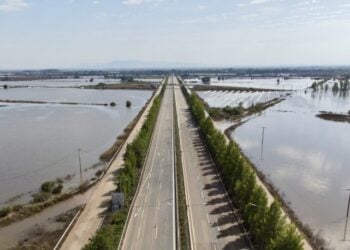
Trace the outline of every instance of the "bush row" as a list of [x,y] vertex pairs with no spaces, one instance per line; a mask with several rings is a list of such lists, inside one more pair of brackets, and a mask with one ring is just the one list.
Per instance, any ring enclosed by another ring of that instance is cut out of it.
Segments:
[[223,182],[230,197],[234,204],[239,207],[246,227],[250,231],[252,240],[257,249],[271,249],[296,250],[303,249],[302,238],[296,230],[295,226],[291,223],[287,223],[285,218],[282,214],[281,206],[279,202],[275,200],[271,205],[268,205],[267,195],[261,186],[257,185],[255,173],[251,167],[243,158],[237,145],[232,141],[227,144],[224,135],[218,130],[216,130],[210,117],[206,117],[204,105],[197,95],[193,94],[189,95],[184,86],[182,86],[183,90],[191,109],[193,115],[200,127],[201,132],[214,161],[215,162],[222,177]]
[[89,242],[84,248],[84,250],[107,250],[116,249],[119,244],[126,221],[129,208],[133,197],[135,193],[144,161],[147,154],[148,148],[151,141],[153,129],[155,125],[160,107],[163,94],[165,90],[165,85],[164,85],[159,96],[156,97],[150,109],[147,117],[138,135],[131,144],[128,145],[124,157],[124,167],[118,175],[117,178],[117,192],[124,192],[125,202],[125,208],[111,215],[112,218],[110,222],[105,224]]

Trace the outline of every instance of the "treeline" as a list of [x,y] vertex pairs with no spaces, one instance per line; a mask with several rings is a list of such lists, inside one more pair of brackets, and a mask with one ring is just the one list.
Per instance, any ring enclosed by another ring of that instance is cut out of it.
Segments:
[[255,173],[251,167],[243,158],[237,145],[231,141],[227,145],[224,135],[215,128],[210,118],[205,116],[205,109],[203,104],[199,98],[194,94],[189,95],[184,86],[181,86],[191,108],[192,113],[198,123],[209,150],[218,168],[230,197],[234,204],[239,207],[246,227],[251,233],[251,238],[257,249],[289,250],[296,250],[303,249],[302,237],[299,234],[293,224],[287,223],[285,217],[283,216],[280,203],[275,200],[269,207],[266,193],[261,186],[257,185]]
[[107,219],[108,221],[94,237],[90,239],[89,244],[84,247],[84,250],[109,250],[116,249],[120,241],[127,218],[128,211],[130,207],[131,202],[136,190],[140,175],[152,136],[153,129],[155,125],[166,85],[163,85],[160,95],[155,98],[146,120],[145,121],[138,135],[131,144],[128,145],[124,157],[124,167],[118,175],[116,180],[117,184],[117,192],[123,192],[125,199],[125,208],[113,214]]
[[126,152],[124,156],[124,167],[120,173],[117,178],[118,187],[117,191],[124,193],[126,202],[130,202],[132,198],[136,188],[138,181],[139,174],[144,162],[148,149],[151,139],[154,126],[156,122],[159,109],[160,109],[161,101],[165,88],[163,88],[159,96],[155,98],[146,120],[141,129],[138,135],[132,143],[127,146]]
[[315,91],[323,91],[327,92],[329,90],[333,90],[331,91],[335,93],[340,92],[346,92],[350,90],[350,83],[349,79],[341,80],[340,79],[337,83],[336,79],[333,79],[334,83],[333,82],[333,86],[329,86],[327,83],[329,79],[325,79],[318,82],[315,81],[311,86],[310,88],[312,88],[314,92]]

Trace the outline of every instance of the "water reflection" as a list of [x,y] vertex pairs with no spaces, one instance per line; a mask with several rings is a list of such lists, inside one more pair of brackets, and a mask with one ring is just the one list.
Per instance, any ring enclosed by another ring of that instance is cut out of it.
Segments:
[[[65,100],[69,101],[86,102],[90,100],[94,102],[108,102],[112,100],[119,102],[124,102],[122,106],[112,107],[89,106],[43,105],[19,104],[9,105],[0,109],[0,191],[0,203],[14,196],[34,190],[40,187],[42,181],[53,180],[57,177],[63,177],[69,174],[79,174],[77,149],[82,148],[82,166],[87,172],[83,173],[85,180],[95,175],[96,170],[87,171],[91,166],[98,162],[98,158],[101,153],[113,144],[116,138],[136,115],[151,95],[151,91],[115,91],[111,92],[99,91],[86,92],[82,90],[67,89],[63,90],[51,89],[46,93],[47,89],[32,92],[28,89],[18,89],[15,93],[7,92],[6,94],[0,93],[4,98],[19,99],[16,97],[25,98],[36,98],[40,100],[57,101]],[[124,103],[128,98],[133,104],[132,108],[125,108]],[[79,185],[79,178],[73,178],[69,185]],[[52,90],[57,91],[57,96],[49,96]]]
[[[344,189],[350,187],[350,170],[349,166],[350,159],[349,148],[350,128],[349,124],[322,120],[314,116],[321,110],[336,112],[347,112],[350,108],[350,99],[343,96],[335,96],[330,92],[313,93],[309,91],[308,93],[301,92],[265,112],[265,114],[244,124],[233,133],[234,139],[239,143],[243,150],[262,171],[266,174],[285,196],[286,200],[291,202],[292,207],[303,222],[311,225],[316,232],[321,230],[325,238],[330,241],[332,246],[338,249],[350,249],[350,242],[341,242],[344,220],[338,218],[344,218],[347,202],[347,195]],[[264,161],[260,160],[261,126],[266,126],[264,149]]]

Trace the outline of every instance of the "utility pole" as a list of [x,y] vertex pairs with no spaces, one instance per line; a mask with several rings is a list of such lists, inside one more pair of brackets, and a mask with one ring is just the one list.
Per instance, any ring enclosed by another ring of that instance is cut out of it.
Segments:
[[82,177],[82,173],[81,160],[81,150],[79,147],[78,152],[79,161],[80,175],[80,185],[82,185],[83,181]]
[[[349,193],[348,206],[347,206],[346,221],[344,231],[344,236],[343,240],[345,241],[346,239],[346,235],[348,220],[349,215],[350,199],[350,195]],[[345,189],[348,191],[350,191],[350,189]]]
[[262,127],[262,135],[261,150],[261,160],[263,160],[263,152],[264,140],[265,128],[267,127]]

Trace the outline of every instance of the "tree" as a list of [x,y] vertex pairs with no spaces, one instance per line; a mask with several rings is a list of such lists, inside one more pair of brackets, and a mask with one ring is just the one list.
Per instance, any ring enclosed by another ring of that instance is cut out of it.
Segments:
[[296,230],[295,226],[291,224],[287,224],[283,229],[278,236],[267,249],[272,250],[302,250],[303,248],[302,237],[296,231]]
[[334,92],[338,92],[339,91],[339,87],[337,82],[335,82],[332,88],[333,93]]
[[251,230],[257,243],[260,245],[264,241],[263,237],[264,237],[263,233],[265,220],[266,219],[267,209],[267,199],[265,191],[259,186],[255,186],[255,187],[250,197],[250,201],[247,203],[245,211],[244,211]]
[[277,238],[280,232],[282,232],[285,225],[285,219],[286,218],[282,217],[282,212],[280,204],[278,201],[274,201],[270,206],[268,211],[266,215],[266,218],[263,231],[264,246],[269,246],[272,244],[273,240]]
[[126,103],[126,107],[130,108],[132,105],[131,101],[127,100]]

